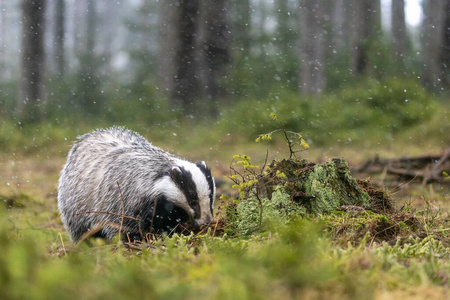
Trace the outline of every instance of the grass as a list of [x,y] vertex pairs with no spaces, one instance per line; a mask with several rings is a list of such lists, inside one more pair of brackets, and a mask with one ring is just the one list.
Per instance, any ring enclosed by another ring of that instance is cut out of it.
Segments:
[[[72,143],[77,136],[98,127],[111,126],[109,122],[85,123],[72,121],[25,126],[2,120],[0,124],[0,287],[1,299],[134,299],[138,298],[165,299],[406,299],[447,299],[450,270],[449,192],[447,187],[435,185],[421,186],[410,183],[392,195],[395,206],[417,218],[420,234],[408,231],[401,221],[389,219],[403,238],[396,240],[375,239],[370,234],[372,227],[385,221],[382,214],[366,212],[359,214],[337,212],[321,217],[292,217],[288,221],[273,219],[273,223],[264,230],[247,235],[208,232],[201,235],[163,237],[155,241],[153,247],[135,250],[123,246],[116,241],[108,245],[101,240],[93,240],[91,245],[73,245],[64,230],[57,211],[56,190],[58,175]],[[253,143],[257,135],[273,130],[273,124],[266,122],[274,104],[263,100],[259,104],[245,103],[228,108],[219,121],[210,124],[181,120],[151,125],[128,123],[128,127],[137,131],[162,148],[192,160],[205,159],[212,168],[214,177],[225,183],[218,188],[218,194],[232,194],[230,181],[226,179],[233,154],[246,154],[252,157],[252,163],[262,164],[269,148],[269,160],[286,158],[290,153],[281,137],[266,143]],[[303,112],[289,113],[289,102],[293,108],[297,99],[286,100],[287,105],[275,106],[280,117],[287,116],[286,127],[306,134],[312,147],[301,156],[317,163],[335,157],[345,157],[351,166],[377,154],[385,158],[438,152],[448,144],[448,111],[444,108],[438,109],[431,107],[423,118],[417,111],[428,96],[420,94],[417,109],[402,116],[403,123],[396,123],[397,129],[359,127],[338,132],[336,124],[316,124],[309,113],[320,111],[320,105],[298,106],[305,111],[306,128],[295,116]],[[390,120],[404,102],[389,107],[389,116],[366,112],[373,122]],[[321,125],[333,130],[331,135],[319,132]],[[242,108],[247,123],[239,121]]]
[[[2,178],[11,178],[7,187],[2,186],[0,194],[20,205],[4,205],[0,211],[0,235],[2,254],[0,261],[0,289],[3,299],[102,299],[106,298],[127,299],[146,297],[160,299],[315,299],[319,298],[340,299],[393,299],[398,297],[422,299],[445,299],[447,295],[446,287],[450,270],[449,250],[440,241],[449,239],[447,210],[433,208],[431,202],[440,197],[442,203],[449,202],[448,195],[426,194],[430,202],[420,211],[415,208],[410,208],[426,226],[426,238],[411,239],[395,244],[379,244],[371,242],[368,236],[360,236],[356,243],[348,244],[346,240],[355,239],[350,227],[361,221],[350,215],[329,215],[328,219],[294,219],[286,224],[272,225],[268,231],[248,236],[213,236],[209,233],[198,237],[172,236],[155,242],[155,247],[138,251],[127,249],[115,242],[109,246],[96,239],[92,246],[72,244],[63,229],[56,209],[56,185],[58,166],[63,163],[63,158],[52,160],[21,156],[14,165],[9,164],[3,171]],[[420,189],[411,193],[421,194]]]
[[102,299],[106,298],[129,299],[144,297],[163,299],[286,299],[306,298],[355,299],[393,298],[399,296],[425,298],[430,295],[437,299],[446,297],[446,286],[450,269],[449,251],[431,235],[423,239],[411,239],[408,243],[368,245],[364,239],[356,246],[339,247],[332,244],[315,222],[304,220],[295,220],[270,232],[245,238],[212,237],[208,234],[196,238],[193,244],[193,236],[173,236],[156,242],[156,247],[137,251],[130,251],[117,244],[106,245],[101,241],[95,241],[93,246],[72,246],[63,232],[61,237],[57,226],[44,229],[31,226],[17,227],[3,210],[1,217],[2,256],[0,260],[0,287],[3,299],[46,299],[50,298],[73,299]]

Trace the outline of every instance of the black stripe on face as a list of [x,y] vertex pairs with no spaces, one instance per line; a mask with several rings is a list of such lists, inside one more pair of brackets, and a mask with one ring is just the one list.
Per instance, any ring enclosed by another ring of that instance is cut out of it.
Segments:
[[213,212],[213,206],[214,198],[213,200],[214,194],[214,184],[213,177],[212,177],[210,169],[206,167],[207,166],[203,163],[196,163],[196,165],[202,172],[205,176],[210,190],[210,196],[209,194],[210,201],[210,205],[211,215]]
[[201,214],[198,195],[196,186],[192,178],[192,174],[181,166],[177,166],[172,168],[170,172],[170,176],[172,180],[176,185],[184,194],[190,206],[194,211],[194,219],[200,218]]

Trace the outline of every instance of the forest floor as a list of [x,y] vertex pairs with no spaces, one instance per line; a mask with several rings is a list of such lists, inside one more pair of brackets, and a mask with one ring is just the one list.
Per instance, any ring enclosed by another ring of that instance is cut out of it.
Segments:
[[[450,274],[450,186],[447,182],[423,184],[418,180],[396,178],[382,172],[377,174],[353,174],[364,180],[369,178],[388,194],[397,210],[414,216],[415,229],[402,221],[395,224],[403,234],[396,240],[374,241],[369,225],[375,220],[385,222],[382,214],[355,214],[351,212],[335,212],[322,217],[312,216],[274,223],[262,230],[246,235],[216,227],[197,235],[162,237],[152,241],[149,247],[126,248],[117,241],[107,245],[101,240],[93,240],[91,245],[84,244],[74,245],[69,239],[61,223],[56,205],[58,176],[72,142],[70,138],[59,137],[42,147],[26,147],[24,151],[10,150],[0,153],[0,198],[4,204],[0,209],[0,293],[3,299],[47,299],[51,298],[72,299],[95,299],[104,298],[127,299],[147,297],[163,299],[395,299],[399,297],[410,299],[448,299]],[[223,204],[225,198],[219,201],[219,196],[238,197],[229,179],[232,157],[236,154],[248,154],[255,164],[263,164],[268,152],[268,160],[285,158],[289,153],[282,141],[264,144],[249,142],[243,139],[224,138],[221,143],[196,152],[202,142],[186,144],[174,135],[176,142],[164,141],[160,147],[193,160],[204,155],[219,185],[216,206]],[[319,164],[333,157],[344,157],[354,169],[376,155],[383,159],[428,154],[438,155],[445,149],[437,143],[422,144],[401,142],[367,149],[360,145],[351,145],[340,147],[314,147],[301,153],[302,157]],[[216,221],[224,227],[228,226],[224,209],[217,210]]]

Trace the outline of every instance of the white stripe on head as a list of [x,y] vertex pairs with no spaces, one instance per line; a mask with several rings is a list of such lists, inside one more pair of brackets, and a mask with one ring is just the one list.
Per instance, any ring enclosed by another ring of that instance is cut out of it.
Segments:
[[[165,196],[167,200],[171,202],[185,210],[189,214],[190,218],[194,216],[194,210],[190,206],[184,194],[176,185],[169,176],[163,176],[158,180],[154,183],[152,190],[156,193],[160,193]],[[152,198],[159,196],[157,195],[152,195]]]
[[216,191],[211,191],[208,183],[204,173],[200,170],[198,166],[193,163],[183,160],[179,159],[175,161],[176,165],[183,167],[185,170],[190,172],[192,176],[192,180],[193,180],[196,186],[199,202],[201,215],[200,218],[195,220],[198,225],[202,225],[207,223],[211,221],[212,217],[210,207],[210,194]]

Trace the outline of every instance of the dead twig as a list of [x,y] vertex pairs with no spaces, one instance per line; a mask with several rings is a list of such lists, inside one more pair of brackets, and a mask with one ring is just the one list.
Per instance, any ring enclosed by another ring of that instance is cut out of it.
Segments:
[[61,232],[59,232],[59,235],[60,239],[63,249],[65,256],[67,254],[64,243],[62,237]]
[[380,173],[384,175],[387,174],[399,176],[405,178],[409,178],[421,180],[423,185],[433,182],[444,183],[450,183],[450,181],[446,180],[442,174],[446,169],[448,170],[450,163],[450,148],[448,148],[443,151],[441,155],[430,155],[415,157],[406,157],[390,159],[381,159],[377,156],[368,160],[359,167],[352,168],[352,172],[359,173],[366,173],[373,174]]
[[[126,216],[125,213],[125,207],[124,198],[119,182],[117,181],[116,183],[118,187],[121,200],[121,204],[122,210],[121,214],[105,211],[88,211],[76,213],[76,215],[78,215],[90,213],[103,214],[117,216],[121,218],[121,220],[119,228],[119,240],[122,240],[122,232],[124,223],[124,219],[129,219],[134,220],[138,222],[139,234],[140,234],[142,239],[144,238],[143,232],[141,226],[141,220],[139,215],[136,217]],[[91,236],[95,230],[94,234],[102,229],[100,228],[101,229],[96,228],[96,229],[90,231],[85,234],[84,237],[86,234],[86,237]],[[127,238],[130,243],[130,239],[128,233],[127,232]],[[83,240],[84,238],[80,239]]]
[[[120,186],[119,181],[116,182],[118,187],[121,198],[122,209],[121,220],[119,231],[119,240],[123,240],[121,238],[121,234],[123,226],[124,217],[125,213],[124,210],[125,208],[124,203],[124,199]],[[128,235],[127,233],[128,241],[129,239]]]
[[[90,213],[103,214],[112,215],[122,217],[122,214],[119,214],[106,211],[84,211],[86,212],[80,212],[75,214],[77,215]],[[133,217],[129,216],[123,216],[123,218],[131,219],[133,220],[140,221],[140,219],[138,218]]]
[[448,159],[449,161],[450,155],[450,148],[445,150],[442,156],[434,165],[430,172],[429,172],[428,176],[424,177],[424,184],[425,184],[432,180],[430,179],[436,179],[434,178],[433,178],[436,173],[442,173],[439,169]]
[[217,216],[217,219],[213,232],[212,236],[215,236],[216,231],[220,218],[221,212],[220,210]]

